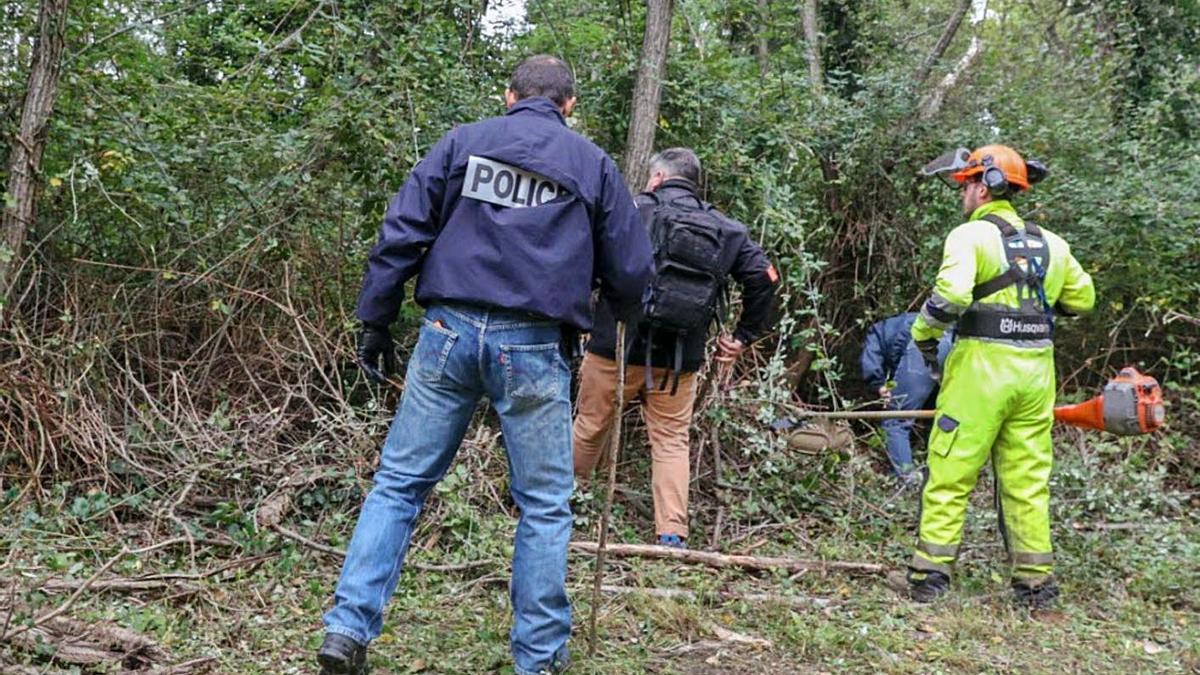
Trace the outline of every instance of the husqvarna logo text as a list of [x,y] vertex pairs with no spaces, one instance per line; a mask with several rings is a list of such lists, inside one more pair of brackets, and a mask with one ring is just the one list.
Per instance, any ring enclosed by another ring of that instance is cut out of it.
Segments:
[[1018,334],[1049,334],[1050,326],[1045,323],[1030,323],[1009,317],[1005,317],[1000,319],[1000,332],[1005,335]]

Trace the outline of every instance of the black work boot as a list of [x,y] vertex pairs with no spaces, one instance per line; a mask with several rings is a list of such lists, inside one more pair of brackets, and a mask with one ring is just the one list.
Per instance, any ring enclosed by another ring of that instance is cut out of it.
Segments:
[[336,633],[326,633],[324,640],[318,652],[317,659],[321,667],[320,675],[364,675],[368,674],[367,659],[367,647],[347,636]]
[[916,602],[925,603],[932,603],[949,592],[950,580],[948,576],[940,572],[927,572],[923,577],[917,578],[910,572],[908,579],[909,585],[909,597]]
[[1014,598],[1017,605],[1034,610],[1044,610],[1052,608],[1056,603],[1060,595],[1060,591],[1054,579],[1050,579],[1034,587],[1023,581],[1014,581],[1012,585]]

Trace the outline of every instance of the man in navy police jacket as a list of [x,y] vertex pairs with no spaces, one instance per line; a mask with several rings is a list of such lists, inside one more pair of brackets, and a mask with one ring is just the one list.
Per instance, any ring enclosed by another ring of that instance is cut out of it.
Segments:
[[571,616],[565,583],[572,519],[569,502],[573,479],[570,373],[561,349],[564,333],[591,329],[590,297],[594,287],[625,315],[636,314],[653,265],[650,244],[633,199],[611,157],[564,124],[576,101],[571,70],[558,58],[534,55],[518,65],[506,94],[508,114],[451,129],[415,168],[387,211],[377,244],[371,253],[357,308],[363,326],[358,349],[358,362],[371,379],[386,380],[396,364],[388,326],[396,317],[407,281],[417,275],[415,297],[427,312],[407,371],[403,396],[384,445],[373,488],[364,503],[335,594],[335,606],[325,615],[326,637],[317,655],[324,674],[366,672],[366,645],[381,633],[384,608],[395,588],[417,516],[430,489],[445,475],[480,399],[486,396],[499,415],[510,466],[511,492],[520,512],[515,541],[510,591],[514,616],[510,641],[517,674],[561,671],[567,666]]

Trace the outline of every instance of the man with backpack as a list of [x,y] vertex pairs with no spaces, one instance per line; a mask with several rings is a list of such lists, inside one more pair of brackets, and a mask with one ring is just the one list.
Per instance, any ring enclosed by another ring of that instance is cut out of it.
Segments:
[[[696,373],[704,361],[709,328],[724,318],[728,281],[736,281],[742,288],[742,315],[732,335],[719,335],[716,360],[732,364],[746,347],[773,326],[772,310],[779,276],[758,244],[751,240],[746,226],[724,215],[696,196],[701,164],[692,149],[670,148],[651,157],[649,182],[636,201],[654,248],[656,273],[644,299],[644,315],[627,337],[628,369],[623,400],[628,401],[640,394],[652,453],[652,485],[657,543],[684,549],[688,532],[689,436],[697,387]],[[578,410],[574,425],[576,478],[588,479],[602,454],[615,418],[615,390],[617,385],[616,322],[606,299],[597,302],[594,327],[581,369]]]

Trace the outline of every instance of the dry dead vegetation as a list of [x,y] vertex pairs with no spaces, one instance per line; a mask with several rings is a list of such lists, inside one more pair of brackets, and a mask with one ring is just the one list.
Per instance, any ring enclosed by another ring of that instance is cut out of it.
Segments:
[[[0,345],[0,440],[4,447],[0,588],[2,663],[10,672],[309,672],[310,654],[353,520],[370,476],[397,392],[367,390],[350,363],[345,317],[312,305],[298,312],[292,300],[296,276],[284,266],[274,287],[248,265],[230,282],[147,269],[113,269],[109,280],[86,289],[42,280],[28,287]],[[581,672],[797,672],[886,669],[960,668],[985,654],[1017,668],[1042,664],[1040,652],[1015,643],[1004,653],[993,634],[1038,635],[1007,607],[996,571],[999,553],[986,520],[975,522],[956,619],[940,618],[897,602],[881,575],[904,555],[913,520],[913,501],[886,482],[868,426],[848,453],[801,454],[773,435],[762,420],[761,381],[771,366],[757,353],[739,371],[707,376],[694,437],[692,553],[664,555],[638,548],[652,522],[647,460],[637,413],[630,412],[614,520],[614,549],[600,610],[600,658],[586,659],[584,635],[575,638]],[[1059,534],[1081,603],[1068,606],[1048,643],[1069,651],[1078,670],[1115,666],[1182,671],[1195,664],[1195,566],[1196,544],[1187,540],[1194,499],[1169,466],[1145,458],[1146,445],[1076,445],[1071,434],[1060,503],[1080,528]],[[380,672],[480,672],[506,669],[506,586],[514,508],[507,494],[503,440],[489,414],[481,412],[450,474],[431,499],[385,634],[373,649]],[[580,620],[587,615],[597,505],[591,491],[579,494],[571,589]],[[1112,530],[1109,522],[1151,513],[1162,525],[1156,529]],[[1126,475],[1096,483],[1116,457],[1137,466]],[[97,297],[117,298],[110,311],[87,311]],[[1132,558],[1114,558],[1107,550],[1132,550]],[[212,290],[226,292],[214,311]]]

